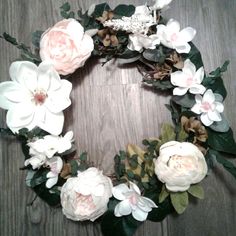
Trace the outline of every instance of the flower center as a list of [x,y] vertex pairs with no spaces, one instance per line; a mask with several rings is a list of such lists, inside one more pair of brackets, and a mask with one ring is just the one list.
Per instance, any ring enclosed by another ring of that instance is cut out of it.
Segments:
[[212,109],[212,107],[210,103],[208,102],[203,102],[201,105],[202,110],[205,112],[206,112]]
[[137,199],[136,194],[132,194],[129,198],[129,202],[133,205],[136,205],[137,203]]
[[80,209],[80,213],[81,215],[85,215],[89,214],[92,210],[96,209],[96,207],[93,201],[93,199],[91,195],[83,195],[79,193],[76,193],[76,201],[77,209]]
[[42,105],[45,101],[47,97],[47,95],[44,91],[40,90],[38,92],[37,90],[33,96],[33,99],[36,105]]
[[188,77],[186,81],[186,83],[188,87],[192,85],[193,83],[193,77]]
[[177,41],[178,37],[179,36],[175,33],[174,32],[171,36],[171,41]]

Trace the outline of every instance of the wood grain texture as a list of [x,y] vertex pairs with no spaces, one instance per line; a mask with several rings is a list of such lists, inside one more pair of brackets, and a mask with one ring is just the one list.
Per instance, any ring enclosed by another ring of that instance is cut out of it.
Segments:
[[[142,138],[157,136],[162,122],[171,121],[169,112],[165,109],[164,104],[168,102],[168,97],[143,89],[141,83],[141,77],[135,68],[119,68],[111,63],[103,67],[91,58],[84,68],[75,73],[71,80],[73,84],[72,99],[73,104],[66,112],[65,130],[73,129],[77,143],[78,151],[88,151],[90,159],[107,174],[112,172],[113,157],[120,149],[124,149],[127,143],[141,144]],[[19,145],[14,139],[0,140],[0,235],[5,236],[64,236],[68,235],[95,236],[101,235],[99,224],[92,224],[88,222],[80,223],[69,221],[62,214],[60,209],[51,209],[38,198],[31,204],[35,196],[33,192],[24,185],[25,172],[19,170],[23,165],[23,157]],[[236,96],[236,82],[235,78],[236,70],[236,49],[235,45],[236,31],[236,0],[174,0],[169,10],[162,14],[168,18],[173,18],[179,21],[183,27],[190,25],[197,29],[198,33],[194,41],[202,53],[206,71],[210,71],[223,63],[228,58],[231,62],[229,69],[225,74],[225,82],[228,92],[228,97],[225,102],[225,113],[236,135],[236,112],[235,108]],[[228,173],[224,172],[221,167],[217,167],[215,171],[205,179],[203,183],[206,195],[205,200],[193,202],[184,214],[180,216],[172,215],[161,223],[147,222],[137,230],[136,236],[197,236],[201,235],[208,236],[234,236],[236,231],[236,186],[235,181]],[[0,33],[6,31],[29,46],[32,32],[37,29],[44,30],[56,23],[60,19],[59,8],[64,0],[20,0],[0,0]],[[17,59],[19,52],[6,42],[0,41],[0,81],[9,80],[8,69],[11,62]],[[79,6],[83,9],[88,9],[91,3],[101,3],[101,0],[69,0],[73,9],[77,10]],[[108,3],[113,7],[120,3],[140,5],[146,2],[139,0],[109,0]],[[0,110],[0,126],[5,126],[5,111]]]

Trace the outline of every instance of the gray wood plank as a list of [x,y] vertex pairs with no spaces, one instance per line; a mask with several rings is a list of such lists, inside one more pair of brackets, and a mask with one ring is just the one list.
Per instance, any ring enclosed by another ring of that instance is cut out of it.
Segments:
[[[142,78],[135,68],[119,68],[111,63],[103,67],[93,60],[89,60],[85,67],[77,72],[72,79],[74,87],[72,94],[73,106],[66,111],[65,130],[73,129],[79,151],[88,151],[90,160],[100,167],[108,174],[112,172],[113,158],[114,154],[131,142],[139,145],[143,138],[157,136],[162,122],[171,121],[169,112],[165,109],[164,104],[168,102],[168,97],[143,89],[140,82]],[[30,205],[36,195],[24,185],[25,173],[18,169],[23,166],[23,156],[16,141],[12,140],[0,140],[0,186],[1,190],[0,199],[0,234],[4,236],[33,235],[41,236],[86,235],[93,236],[101,235],[99,225],[86,222],[80,223],[69,221],[62,214],[60,210],[50,208],[38,198]],[[162,14],[168,18],[178,19],[183,27],[188,25],[197,29],[198,33],[194,41],[201,51],[206,70],[210,71],[223,63],[227,58],[232,62],[225,76],[225,82],[228,92],[228,98],[225,102],[225,113],[236,135],[235,105],[236,97],[235,93],[236,83],[234,76],[236,72],[236,49],[235,45],[236,31],[236,0],[174,0],[169,10]],[[146,222],[137,232],[136,236],[147,235],[177,236],[220,235],[234,236],[236,231],[236,185],[233,178],[223,171],[221,167],[217,168],[203,183],[206,194],[205,200],[192,203],[185,213],[178,217],[176,215],[168,217],[166,221],[159,223]],[[29,45],[32,31],[38,29],[43,31],[61,19],[59,9],[64,1],[42,0],[38,1],[16,0],[0,1],[0,33],[6,31],[21,41]],[[0,45],[1,50],[0,59],[0,80],[5,81],[9,79],[8,72],[9,64],[19,56],[19,52],[14,48],[1,40]],[[102,3],[102,0],[70,1],[72,8],[76,10],[79,6],[87,10],[91,3]],[[112,7],[120,3],[144,4],[144,1],[122,0],[114,1],[108,0]],[[0,110],[0,125],[5,124],[5,111]]]

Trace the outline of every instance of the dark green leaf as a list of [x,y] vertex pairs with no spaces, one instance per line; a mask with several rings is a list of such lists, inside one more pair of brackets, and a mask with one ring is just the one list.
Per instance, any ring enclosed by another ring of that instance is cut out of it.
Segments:
[[[36,187],[36,186],[46,182],[47,181],[47,177],[46,176],[49,171],[48,169],[44,168],[40,168],[40,169],[36,171],[31,180],[29,184],[32,188]],[[29,181],[28,178],[27,181]]]
[[39,47],[41,36],[43,33],[43,31],[40,31],[38,30],[32,33],[32,41],[33,45],[37,48],[39,48]]
[[77,161],[76,160],[72,160],[68,163],[70,163],[71,169],[71,175],[73,176],[77,176],[77,173],[79,169],[79,165]]
[[207,128],[208,135],[208,139],[207,141],[209,146],[213,149],[217,151],[223,152],[231,154],[236,154],[236,144],[233,135],[232,129],[230,128],[227,132],[223,133],[221,133],[214,131],[209,128]]
[[18,45],[17,40],[13,37],[5,32],[3,33],[3,37],[5,40],[13,45],[16,45],[14,46]]
[[160,192],[159,199],[159,203],[165,202],[164,201],[169,195],[170,194],[168,190],[167,192],[167,190],[164,184],[163,183],[161,194]]
[[193,106],[195,103],[195,96],[192,94],[186,93],[188,94],[186,94],[183,96],[173,96],[172,99],[174,102],[182,106],[183,107],[189,108],[193,107]]
[[114,13],[116,18],[121,18],[123,16],[129,17],[134,14],[135,10],[135,7],[132,5],[128,5],[120,4],[122,5],[118,5],[113,11]]
[[223,67],[219,67],[214,71],[210,72],[210,75],[213,77],[221,77],[222,73],[227,71],[227,68],[229,64],[229,60],[225,61],[223,65],[221,66]]
[[80,156],[80,158],[79,156],[80,161],[87,161],[87,152],[83,152]]
[[108,11],[111,10],[111,9],[107,3],[104,3],[96,5],[93,15],[95,18],[102,16],[102,15],[104,11]]
[[70,10],[70,6],[69,2],[67,2],[63,4],[60,8],[62,10],[66,12]]
[[221,118],[222,116],[222,120],[218,122],[214,122],[211,126],[208,126],[213,130],[219,132],[223,132],[223,133],[228,131],[230,127],[228,122],[224,115],[222,113]]

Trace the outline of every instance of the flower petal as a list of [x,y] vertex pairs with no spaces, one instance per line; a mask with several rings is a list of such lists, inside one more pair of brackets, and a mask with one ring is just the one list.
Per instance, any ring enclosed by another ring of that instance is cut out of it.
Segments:
[[194,80],[199,84],[201,83],[204,77],[204,68],[202,67],[200,68],[196,71],[196,72],[194,76]]
[[180,26],[179,22],[173,19],[170,19],[167,23],[166,25],[168,30],[169,31],[173,33],[176,33],[180,31]]
[[196,30],[194,28],[190,27],[188,27],[184,28],[183,30],[181,30],[179,34],[180,38],[186,42],[188,42],[192,41],[196,34]]
[[57,182],[58,180],[58,176],[54,176],[56,177],[50,178],[46,181],[46,187],[49,188],[53,187]]
[[204,93],[206,89],[203,85],[199,84],[195,84],[194,86],[189,89],[189,92],[193,94],[203,94]]
[[173,94],[174,95],[181,96],[185,94],[186,94],[186,93],[188,90],[188,88],[176,87],[175,89],[174,87]]
[[120,184],[112,188],[112,193],[115,198],[119,200],[124,200],[126,198],[124,194],[128,192],[129,190],[128,186],[125,184]]
[[12,63],[9,69],[10,76],[12,79],[14,81],[20,84],[28,89],[32,92],[37,88],[37,73],[38,69],[36,65],[34,63],[26,61],[18,61]]
[[210,120],[207,114],[208,113],[203,113],[200,118],[202,122],[205,126],[210,126],[213,122],[214,121]]
[[183,72],[189,76],[193,77],[196,71],[196,68],[194,64],[188,59],[184,61],[184,66],[182,70]]
[[201,104],[197,103],[191,108],[191,111],[197,114],[201,114]]
[[209,89],[204,93],[203,97],[202,102],[206,102],[210,104],[214,102],[215,101],[215,97],[213,91],[210,89]]
[[138,186],[132,182],[129,182],[130,186],[130,190],[134,191],[139,195],[141,195],[141,192]]
[[185,87],[185,80],[183,80],[183,72],[179,71],[175,71],[177,72],[171,73],[171,83],[176,86]]
[[207,113],[210,120],[215,121],[221,121],[222,120],[221,116],[219,112],[215,110],[216,111],[210,111]]
[[59,135],[62,131],[63,126],[64,122],[64,116],[62,112],[56,113],[51,113],[50,111],[46,111],[45,118],[45,120],[37,123],[38,126],[42,129],[50,133],[51,134],[55,135]]
[[180,45],[176,45],[175,48],[178,53],[189,53],[191,49],[191,47],[188,43],[184,43]]
[[132,215],[136,220],[141,221],[145,221],[147,219],[148,213],[149,212],[145,212],[141,210],[141,209],[137,207],[136,209],[132,211]]
[[218,112],[222,113],[224,110],[224,105],[223,104],[219,102],[215,102],[216,107],[215,108]]
[[124,200],[122,201],[116,205],[115,210],[114,212],[115,216],[120,217],[118,216],[128,215],[130,214],[132,210],[131,206],[129,202],[129,200]]

